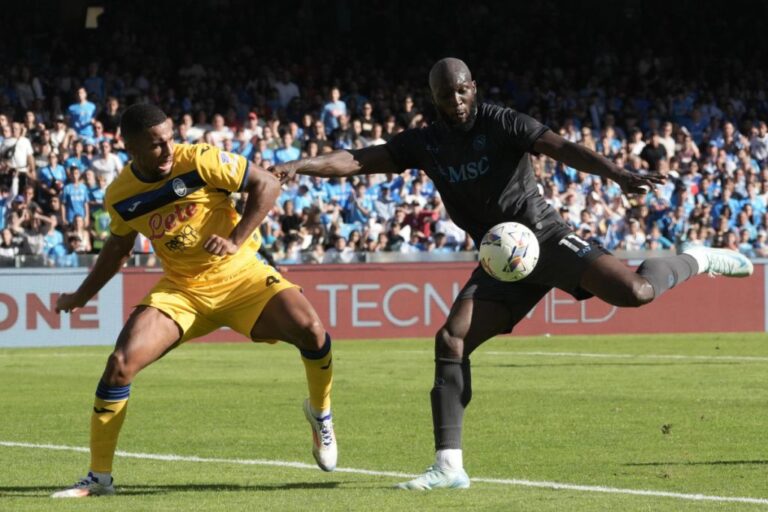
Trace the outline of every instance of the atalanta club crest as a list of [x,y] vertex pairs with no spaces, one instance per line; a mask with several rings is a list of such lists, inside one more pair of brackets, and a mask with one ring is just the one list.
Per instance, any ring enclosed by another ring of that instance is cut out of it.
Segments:
[[173,179],[172,186],[175,194],[180,197],[184,197],[187,193],[187,188],[185,182],[180,178]]

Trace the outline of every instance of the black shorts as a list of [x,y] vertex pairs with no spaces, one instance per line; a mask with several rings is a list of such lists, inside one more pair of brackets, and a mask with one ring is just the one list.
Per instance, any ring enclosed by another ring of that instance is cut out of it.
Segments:
[[524,316],[542,298],[553,288],[558,288],[570,294],[579,301],[591,298],[592,294],[580,287],[581,276],[586,268],[596,259],[602,255],[610,253],[598,243],[584,240],[572,232],[564,231],[540,243],[540,258],[533,272],[525,278],[516,282],[508,283],[497,280],[488,275],[479,265],[473,272],[470,278],[458,295],[457,300],[471,298],[506,303]]

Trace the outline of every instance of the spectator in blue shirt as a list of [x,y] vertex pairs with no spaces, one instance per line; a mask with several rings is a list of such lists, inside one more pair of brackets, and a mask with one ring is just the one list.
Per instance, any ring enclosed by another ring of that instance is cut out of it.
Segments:
[[68,225],[74,221],[75,216],[80,215],[84,219],[90,219],[88,202],[89,198],[88,187],[80,181],[80,171],[75,167],[70,170],[70,182],[64,188],[62,192],[61,197],[63,216]]
[[436,232],[433,237],[434,241],[434,247],[431,248],[431,252],[440,253],[444,253],[455,252],[451,247],[447,245],[447,239],[445,233]]
[[78,140],[74,144],[74,153],[68,156],[64,161],[64,165],[67,169],[71,169],[73,166],[78,168],[81,173],[91,166],[91,162],[84,150],[83,142]]
[[56,267],[79,267],[79,261],[78,254],[81,241],[80,237],[76,235],[70,235],[67,239],[67,244],[66,249],[62,254],[60,250],[53,250],[51,256]]
[[0,231],[6,227],[6,219],[8,215],[12,198],[10,191],[7,185],[0,185]]
[[755,223],[759,222],[759,218],[766,212],[766,204],[764,198],[759,195],[759,186],[755,183],[751,183],[747,185],[747,197],[742,202],[742,209],[747,205],[751,205],[752,209],[752,219]]
[[333,177],[327,180],[327,188],[330,201],[336,201],[343,208],[345,208],[347,199],[349,198],[353,191],[352,187],[345,177]]
[[[749,230],[745,228],[739,231],[739,236],[738,251],[743,254],[749,258],[756,258],[755,250]],[[756,231],[754,239],[757,239]]]
[[260,139],[258,142],[258,151],[260,154],[263,161],[267,161],[271,163],[275,163],[275,151],[268,147],[268,142],[264,139]]
[[255,148],[252,142],[248,137],[248,132],[242,127],[237,129],[233,142],[233,151],[243,156],[248,160],[252,160]]
[[66,249],[64,245],[64,237],[61,231],[55,228],[56,222],[54,217],[51,217],[51,221],[44,223],[43,252],[44,255],[50,258],[54,258],[58,255],[66,254]]
[[299,159],[301,155],[301,151],[297,148],[293,146],[293,136],[287,132],[283,136],[283,146],[274,152],[274,163],[279,164]]
[[712,212],[713,219],[716,220],[722,215],[725,208],[728,207],[732,217],[735,212],[737,212],[741,209],[738,201],[732,197],[731,189],[725,188],[722,191],[722,195],[720,199],[716,201],[713,207]]
[[752,222],[748,212],[742,210],[737,214],[736,219],[735,227],[739,230],[739,232],[743,237],[743,232],[745,231],[749,234],[748,241],[754,241],[757,237],[757,230],[756,226]]
[[311,177],[309,192],[312,198],[312,202],[318,204],[323,203],[327,203],[329,199],[329,194],[326,181],[319,177]]
[[350,195],[347,205],[346,212],[348,220],[348,223],[358,223],[363,224],[367,223],[368,219],[374,212],[374,206],[372,201],[366,194],[366,187],[363,183],[359,183],[356,187],[354,193]]
[[80,137],[91,138],[94,136],[94,129],[92,123],[96,113],[96,105],[88,100],[88,93],[84,87],[80,87],[77,91],[78,102],[69,106],[67,110],[69,117],[69,125],[72,126]]
[[309,193],[309,190],[307,186],[303,184],[299,186],[298,191],[296,195],[293,199],[294,206],[296,212],[302,212],[306,207],[307,209],[311,208],[313,202],[312,197]]
[[347,107],[345,102],[340,99],[340,91],[338,87],[332,87],[330,94],[330,101],[324,105],[321,117],[326,133],[332,133],[335,129],[339,127],[339,117],[343,115],[347,115]]
[[66,168],[59,163],[59,159],[57,153],[51,152],[48,159],[48,165],[39,169],[38,176],[39,187],[42,193],[41,199],[44,203],[48,202],[50,197],[54,195],[58,195],[62,190],[67,179]]
[[92,216],[97,210],[102,209],[107,185],[106,176],[102,175],[97,176],[91,168],[84,173],[84,183],[88,190],[88,200],[90,212]]

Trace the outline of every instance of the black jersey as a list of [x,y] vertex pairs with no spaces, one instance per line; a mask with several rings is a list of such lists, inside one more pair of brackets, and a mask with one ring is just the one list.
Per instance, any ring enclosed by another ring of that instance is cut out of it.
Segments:
[[482,103],[478,109],[476,121],[472,129],[466,132],[451,129],[438,121],[425,128],[405,130],[391,139],[386,146],[394,162],[403,169],[422,168],[433,181],[452,220],[472,237],[477,245],[489,228],[501,222],[512,221],[521,223],[533,230],[540,241],[568,230],[567,224],[539,193],[528,152],[535,141],[549,129],[531,117],[510,109]]

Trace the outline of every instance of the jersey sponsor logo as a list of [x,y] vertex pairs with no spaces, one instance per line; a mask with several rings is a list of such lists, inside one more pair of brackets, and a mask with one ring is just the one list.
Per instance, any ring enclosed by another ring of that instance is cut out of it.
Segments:
[[191,203],[183,207],[177,204],[171,213],[165,215],[156,213],[149,217],[148,224],[150,232],[149,240],[154,240],[162,238],[169,231],[173,230],[178,223],[186,222],[194,216],[198,209],[196,203]]
[[474,161],[463,163],[457,166],[439,166],[439,171],[446,180],[451,183],[456,183],[474,180],[488,173],[490,170],[489,158],[486,156]]
[[181,178],[177,178],[172,181],[172,187],[175,194],[180,197],[183,197],[187,195],[187,188],[185,182]]
[[582,257],[588,253],[592,250],[592,246],[587,242],[577,235],[573,233],[571,233],[559,241],[558,244],[566,247],[570,249],[578,255],[576,256]]
[[185,225],[180,231],[172,236],[165,244],[166,248],[172,252],[183,252],[188,248],[196,245],[200,237],[198,232],[190,225]]

